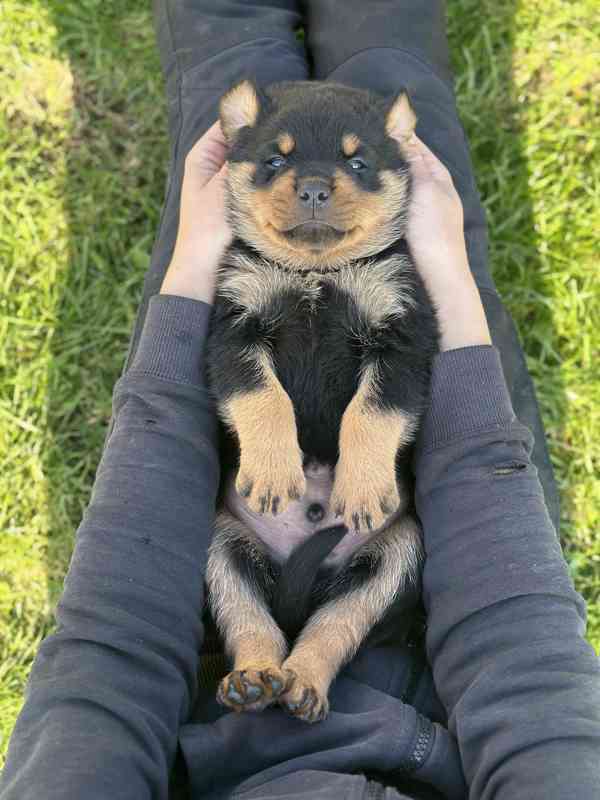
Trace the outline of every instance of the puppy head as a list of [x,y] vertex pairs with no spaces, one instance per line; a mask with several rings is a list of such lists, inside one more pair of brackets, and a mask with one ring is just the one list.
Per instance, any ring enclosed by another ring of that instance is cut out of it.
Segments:
[[295,269],[328,269],[380,252],[404,234],[410,182],[408,166],[402,154],[402,141],[411,137],[417,120],[405,93],[386,99],[364,90],[323,82],[278,83],[262,91],[246,80],[225,93],[220,106],[220,121],[229,146],[229,206],[234,232],[266,257]]

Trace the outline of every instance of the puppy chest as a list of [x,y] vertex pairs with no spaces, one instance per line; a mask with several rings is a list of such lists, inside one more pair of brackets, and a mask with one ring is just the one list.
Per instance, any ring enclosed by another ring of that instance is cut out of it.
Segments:
[[397,259],[349,266],[337,272],[303,275],[286,272],[266,262],[237,256],[218,287],[218,293],[238,309],[237,325],[248,328],[253,347],[264,348],[277,378],[293,402],[302,450],[326,461],[337,459],[337,441],[342,415],[357,389],[364,361],[384,349],[394,319],[398,325],[412,299],[410,288],[402,278]]
[[352,309],[347,299],[335,292],[331,286],[323,285],[317,303],[314,294],[299,294],[290,297],[281,317],[283,321],[274,333],[270,346],[276,375],[292,401],[295,411],[300,446],[304,452],[329,460],[337,458],[338,433],[342,415],[357,388],[362,354],[352,331]]

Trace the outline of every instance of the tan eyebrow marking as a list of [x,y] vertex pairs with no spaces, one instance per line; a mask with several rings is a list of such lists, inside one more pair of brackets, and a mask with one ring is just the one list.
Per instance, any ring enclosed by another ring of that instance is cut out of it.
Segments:
[[342,149],[344,153],[348,158],[354,155],[360,146],[361,142],[359,138],[356,134],[351,133],[349,134],[344,134],[342,138]]
[[279,135],[277,141],[280,151],[284,155],[289,155],[293,150],[295,146],[295,141],[291,134],[286,132]]

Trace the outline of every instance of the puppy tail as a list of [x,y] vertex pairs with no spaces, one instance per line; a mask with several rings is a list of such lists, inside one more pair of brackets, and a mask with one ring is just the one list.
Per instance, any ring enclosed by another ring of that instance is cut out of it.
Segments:
[[319,567],[323,561],[348,532],[347,525],[338,524],[315,532],[312,536],[296,548],[282,567],[273,594],[272,615],[280,628],[292,642],[300,632],[309,615],[312,591]]

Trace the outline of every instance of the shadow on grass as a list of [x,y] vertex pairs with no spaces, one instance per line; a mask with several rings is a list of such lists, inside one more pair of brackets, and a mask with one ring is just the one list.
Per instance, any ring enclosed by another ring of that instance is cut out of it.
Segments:
[[[53,605],[57,599],[72,551],[74,534],[87,504],[110,417],[112,388],[122,368],[163,199],[168,148],[166,137],[166,106],[150,11],[142,0],[123,5],[115,1],[89,0],[80,4],[49,0],[63,55],[69,60],[75,81],[76,117],[69,145],[65,197],[70,233],[70,267],[65,280],[53,353],[49,392],[49,420],[55,444],[47,456],[46,469],[50,484],[52,528],[48,551],[48,569]],[[534,377],[544,381],[541,394],[542,407],[553,437],[560,437],[566,406],[558,371],[551,377],[552,366],[559,363],[550,307],[551,291],[538,268],[538,240],[528,190],[529,173],[515,87],[511,78],[515,2],[459,0],[450,4],[449,25],[460,111],[471,145],[479,187],[488,212],[493,272],[500,290],[517,323]]]

